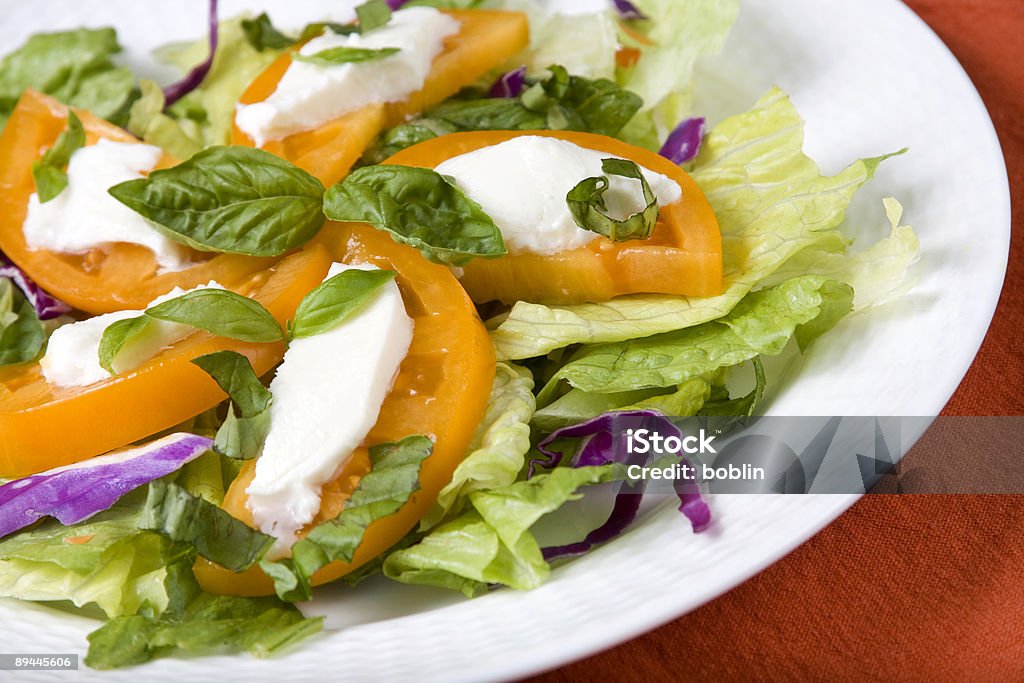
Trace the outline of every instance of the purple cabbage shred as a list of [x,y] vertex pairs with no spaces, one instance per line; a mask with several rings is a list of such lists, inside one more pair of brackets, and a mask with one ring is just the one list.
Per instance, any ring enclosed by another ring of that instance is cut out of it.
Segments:
[[514,70],[508,72],[499,77],[491,87],[488,93],[488,97],[493,98],[516,98],[525,90],[527,69],[524,65]]
[[677,164],[681,164],[691,161],[697,157],[700,151],[704,135],[706,121],[702,116],[684,119],[670,134],[659,153]]
[[629,20],[642,20],[647,19],[647,16],[637,8],[635,4],[629,0],[613,0],[614,7],[619,14],[621,18]]
[[69,313],[72,309],[69,305],[55,298],[43,290],[22,270],[11,262],[4,254],[0,251],[0,278],[8,278],[24,295],[33,306],[40,320],[48,320]]
[[[599,466],[612,463],[644,465],[649,456],[628,453],[627,430],[618,426],[626,422],[630,428],[645,428],[667,436],[681,437],[682,433],[676,425],[658,412],[645,410],[606,413],[580,424],[558,429],[540,442],[537,448],[544,458],[532,460],[529,465],[528,478],[534,477],[538,466],[550,469],[562,463],[564,453],[551,447],[555,442],[568,439],[583,440],[568,466],[574,467]],[[542,549],[545,559],[552,560],[583,554],[596,545],[608,541],[622,533],[636,518],[645,488],[645,481],[622,483],[617,490],[612,511],[605,523],[592,531],[580,542]],[[711,524],[711,513],[695,481],[675,480],[674,489],[680,500],[679,511],[686,516],[695,532],[703,531]]]
[[387,4],[392,11],[396,11],[408,2],[408,0],[386,0]]
[[165,108],[169,107],[200,86],[212,67],[218,44],[218,0],[209,0],[209,55],[204,61],[194,67],[180,80],[164,88]]

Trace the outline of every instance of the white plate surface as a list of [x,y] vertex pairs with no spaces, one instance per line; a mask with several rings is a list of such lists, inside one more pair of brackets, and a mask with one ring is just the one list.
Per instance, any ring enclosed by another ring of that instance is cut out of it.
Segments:
[[[857,199],[849,215],[850,233],[876,239],[887,230],[879,199],[892,194],[905,202],[906,220],[918,229],[923,247],[914,290],[900,302],[846,320],[807,356],[797,376],[772,400],[771,413],[797,415],[937,415],[971,364],[991,318],[1006,270],[1011,207],[1000,146],[984,106],[965,73],[940,40],[906,7],[895,0],[746,0],[723,56],[706,60],[700,68],[698,105],[714,119],[746,109],[774,83],[788,91],[807,121],[807,148],[827,172],[835,172],[853,159],[911,147],[908,155],[889,161]],[[625,536],[554,572],[551,582],[528,594],[502,590],[471,602],[436,591],[377,582],[355,591],[334,588],[311,608],[328,614],[328,632],[279,659],[262,662],[242,655],[161,660],[139,669],[100,673],[91,671],[36,673],[31,680],[181,681],[218,679],[224,683],[271,680],[322,681],[328,675],[342,680],[437,681],[509,679],[557,666],[645,632],[718,596],[791,551],[847,509],[858,496],[733,496],[714,499],[715,527],[697,536],[670,506],[653,511]],[[6,45],[16,45],[33,32],[86,25],[114,25],[126,46],[126,60],[143,73],[164,76],[147,55],[155,44],[194,37],[203,31],[203,1],[143,2],[136,0],[4,0]],[[84,653],[85,637],[97,622],[34,605],[0,599],[0,649],[9,652]],[[223,0],[224,17],[248,8],[265,9],[285,24],[320,18],[331,0]]]

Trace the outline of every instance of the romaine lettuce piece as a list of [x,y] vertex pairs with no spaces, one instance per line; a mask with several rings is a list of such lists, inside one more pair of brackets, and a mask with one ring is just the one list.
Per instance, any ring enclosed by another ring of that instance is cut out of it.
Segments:
[[614,342],[687,328],[724,316],[745,296],[799,252],[813,248],[823,252],[842,253],[848,242],[838,229],[854,194],[873,174],[885,157],[857,161],[835,177],[822,176],[816,164],[803,153],[803,122],[786,94],[774,89],[749,112],[726,119],[708,134],[692,174],[707,196],[718,218],[723,238],[724,294],[707,298],[642,295],[623,297],[600,303],[552,307],[520,302],[491,333],[500,359],[532,358],[572,344]]

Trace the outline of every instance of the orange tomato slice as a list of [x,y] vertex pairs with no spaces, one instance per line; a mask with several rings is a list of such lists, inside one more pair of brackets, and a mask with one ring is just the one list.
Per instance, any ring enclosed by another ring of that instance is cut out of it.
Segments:
[[[177,424],[225,400],[225,395],[206,373],[189,361],[197,357],[224,349],[246,354],[258,375],[268,372],[283,357],[283,343],[245,343],[197,331],[135,370],[86,387],[60,388],[46,382],[38,363],[0,368],[0,478],[18,477],[77,462],[129,444]],[[331,263],[325,248],[316,247],[287,258],[270,270],[252,275],[236,292],[249,295],[265,306],[282,325],[292,317],[302,297],[321,282]]]
[[551,304],[566,304],[604,301],[624,294],[653,293],[711,297],[722,291],[722,252],[720,230],[714,214],[702,191],[685,171],[664,157],[609,137],[587,133],[559,131],[482,131],[451,134],[432,139],[405,149],[390,158],[384,163],[433,168],[449,158],[503,142],[517,136],[534,135],[557,138],[619,158],[631,160],[643,167],[665,175],[681,185],[682,199],[661,209],[654,232],[649,239],[614,242],[602,236],[581,247],[551,255],[513,254],[495,259],[475,259],[465,265],[460,281],[475,302],[484,303],[495,300],[510,304],[520,301]]
[[[515,12],[480,10],[445,10],[461,23],[460,31],[445,40],[443,51],[435,58],[422,89],[403,101],[371,105],[343,115],[316,129],[264,144],[264,149],[290,161],[318,178],[328,187],[343,178],[365,149],[383,129],[403,123],[408,117],[444,100],[504,63],[528,44],[529,30],[525,15]],[[290,54],[285,53],[252,82],[239,101],[244,104],[263,101],[273,93],[292,60]],[[255,142],[235,126],[233,132],[233,144],[253,146]]]
[[[214,256],[194,251],[196,265],[182,271],[161,273],[151,251],[141,246],[121,243],[79,254],[66,254],[28,248],[23,231],[29,196],[36,191],[31,166],[67,127],[68,108],[56,100],[33,90],[27,90],[21,97],[0,139],[0,249],[46,290],[78,309],[94,314],[130,309],[141,309],[153,299],[177,286],[188,290],[213,279],[230,288],[245,281],[251,275],[268,268],[279,259],[223,254]],[[127,132],[84,111],[76,110],[86,131],[87,144],[93,144],[101,138],[122,142],[139,142]],[[158,167],[173,166],[177,161],[165,155]]]
[[[420,488],[397,513],[371,523],[351,563],[334,562],[313,575],[315,586],[337,579],[384,552],[410,531],[426,513],[463,458],[486,408],[495,372],[494,349],[473,305],[447,268],[426,261],[417,250],[393,242],[388,235],[367,225],[328,223],[316,241],[326,246],[336,261],[352,263],[371,263],[383,269],[395,270],[408,314],[415,321],[412,345],[365,445],[388,443],[416,433],[433,438],[434,450],[424,463],[420,475]],[[201,559],[195,566],[196,576],[203,588],[212,593],[251,596],[273,594],[273,583],[258,566],[238,574]],[[360,448],[322,493],[321,512],[313,524],[336,517],[370,465],[366,448]],[[230,488],[222,506],[233,515],[253,526],[245,492],[254,474],[254,463],[249,462]]]

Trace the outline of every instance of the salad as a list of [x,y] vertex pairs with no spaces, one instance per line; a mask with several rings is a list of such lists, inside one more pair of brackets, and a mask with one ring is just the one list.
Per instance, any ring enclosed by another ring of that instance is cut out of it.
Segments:
[[[683,436],[674,418],[706,415],[740,420],[762,412],[773,386],[762,360],[809,346],[843,318],[889,301],[906,290],[919,245],[896,199],[884,201],[892,233],[872,245],[853,245],[841,230],[850,200],[890,155],[863,159],[828,177],[803,152],[803,121],[784,92],[772,89],[751,107],[711,126],[691,105],[696,60],[721,50],[738,10],[738,0],[595,2],[562,14],[531,0],[372,0],[303,27],[277,25],[269,15],[222,18],[211,0],[208,39],[158,48],[158,58],[181,69],[181,80],[162,87],[117,64],[118,38],[111,28],[37,34],[0,61],[0,573],[0,596],[68,605],[104,620],[89,637],[86,665],[106,670],[159,657],[227,648],[267,657],[319,632],[322,623],[296,608],[327,582],[359,583],[369,577],[448,588],[472,597],[505,587],[525,591],[544,583],[555,565],[625,533],[639,512],[644,486],[626,479],[622,420],[639,420],[660,434]],[[607,520],[571,543],[545,547],[534,533],[535,523],[597,487],[616,492]],[[679,509],[698,533],[713,523],[713,512],[694,481],[676,482]]]

